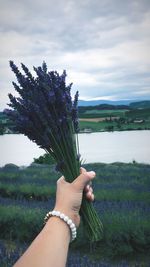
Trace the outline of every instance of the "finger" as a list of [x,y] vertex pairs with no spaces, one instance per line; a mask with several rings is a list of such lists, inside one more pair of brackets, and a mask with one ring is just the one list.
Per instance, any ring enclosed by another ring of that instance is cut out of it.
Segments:
[[82,191],[87,184],[92,180],[94,179],[95,175],[96,175],[94,171],[89,171],[91,172],[84,172],[79,175],[73,182],[74,186],[79,190]]
[[90,191],[93,192],[93,190],[89,183],[85,186],[84,191],[86,192]]
[[81,166],[80,171],[81,175],[82,173],[86,172],[86,169],[82,167]]
[[90,188],[90,186],[91,185],[87,184],[84,189],[85,192],[88,192]]
[[89,191],[89,192],[86,193],[86,198],[90,201],[94,201],[94,194],[93,193]]
[[57,181],[57,185],[64,183],[66,183],[65,177],[63,176],[61,176]]
[[[91,180],[88,184],[88,185],[85,186],[84,191],[87,192],[88,192],[89,189],[92,184]],[[80,169],[80,173],[84,173],[88,171],[84,168],[82,166]]]
[[93,188],[91,186],[89,189],[89,192],[93,193]]

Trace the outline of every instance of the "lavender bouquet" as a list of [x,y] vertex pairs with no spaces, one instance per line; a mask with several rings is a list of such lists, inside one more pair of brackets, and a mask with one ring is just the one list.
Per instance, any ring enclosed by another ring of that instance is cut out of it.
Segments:
[[[13,82],[14,89],[19,93],[20,97],[15,97],[11,94],[9,94],[10,104],[11,109],[6,109],[5,112],[14,123],[16,130],[25,135],[52,156],[55,160],[57,164],[56,168],[62,173],[68,182],[72,182],[79,174],[81,163],[79,151],[78,134],[79,130],[78,121],[78,111],[77,107],[78,101],[78,91],[76,92],[73,102],[70,93],[72,84],[66,85],[66,74],[65,70],[61,76],[55,71],[48,72],[46,63],[44,62],[41,67],[33,68],[37,76],[35,79],[24,64],[20,64],[25,74],[22,74],[14,63],[10,60],[10,66],[13,72],[15,73],[18,83]],[[86,200],[84,195],[80,211],[80,213],[87,238],[91,241],[97,241],[101,239],[102,233],[102,224],[93,206],[93,204]]]

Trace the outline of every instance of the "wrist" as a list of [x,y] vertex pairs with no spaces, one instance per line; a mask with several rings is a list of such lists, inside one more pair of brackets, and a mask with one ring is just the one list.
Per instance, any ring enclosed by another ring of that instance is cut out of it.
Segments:
[[65,214],[57,210],[53,210],[53,211],[48,212],[45,217],[44,220],[44,224],[46,224],[49,220],[51,217],[55,217],[58,218],[66,224],[70,230],[71,234],[71,241],[72,241],[76,238],[77,232],[76,226],[75,225],[71,218],[69,217]]
[[64,239],[64,237],[67,242],[69,245],[69,243],[71,239],[71,235],[70,230],[66,223],[62,220],[61,220],[57,217],[56,216],[52,216],[47,222],[44,227],[44,230],[50,235],[51,235],[52,229],[56,229],[52,232],[58,235],[60,239]]

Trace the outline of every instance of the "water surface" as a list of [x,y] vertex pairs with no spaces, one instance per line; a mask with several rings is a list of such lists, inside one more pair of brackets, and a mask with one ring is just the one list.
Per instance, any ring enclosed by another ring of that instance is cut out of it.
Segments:
[[[84,134],[79,134],[80,150],[82,157],[86,163],[93,162],[99,162],[110,163],[118,161],[119,162],[131,162],[134,160],[140,163],[150,163],[150,130],[145,130],[141,131],[136,131],[108,132]],[[29,165],[33,162],[33,158],[36,158],[44,154],[44,150],[40,149],[35,143],[31,142],[28,138],[23,135],[19,134],[0,135],[0,166],[3,166],[8,163],[13,163],[20,166],[25,165]]]

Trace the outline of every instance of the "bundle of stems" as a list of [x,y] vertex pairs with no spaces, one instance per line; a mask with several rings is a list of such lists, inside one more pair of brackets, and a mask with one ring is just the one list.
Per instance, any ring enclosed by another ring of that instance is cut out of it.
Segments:
[[[19,97],[16,97],[11,94],[9,94],[10,103],[8,104],[11,108],[4,111],[10,119],[14,122],[15,128],[19,133],[22,133],[42,148],[54,158],[57,164],[56,169],[62,173],[67,181],[71,182],[79,175],[81,164],[81,160],[79,152],[78,131],[79,133],[78,120],[78,90],[76,93],[73,101],[71,95],[71,90],[72,84],[66,85],[66,73],[64,70],[61,76],[55,71],[48,72],[46,63],[44,61],[41,67],[34,67],[34,71],[36,72],[36,78],[32,76],[32,75],[28,68],[23,64],[20,64],[24,72],[23,75],[13,61],[10,61],[10,66],[13,72],[15,73],[18,83],[13,82],[14,89],[19,93]],[[83,195],[83,199],[80,211],[81,219],[82,217],[85,233],[89,240],[94,242],[100,240],[102,236],[102,224],[96,211],[91,203]]]

